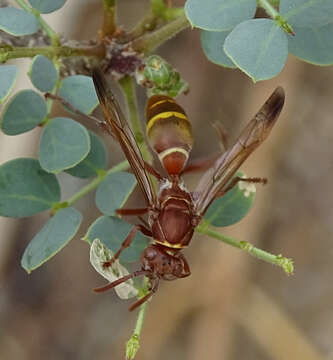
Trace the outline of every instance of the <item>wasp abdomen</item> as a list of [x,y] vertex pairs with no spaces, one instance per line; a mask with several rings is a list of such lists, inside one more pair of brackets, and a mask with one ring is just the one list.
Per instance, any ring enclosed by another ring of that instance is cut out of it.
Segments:
[[192,130],[191,125],[183,108],[175,102],[173,98],[162,95],[155,95],[149,98],[146,108],[147,126],[147,135],[150,145],[158,155],[160,160],[167,172],[171,175],[180,174],[186,164],[193,142]]

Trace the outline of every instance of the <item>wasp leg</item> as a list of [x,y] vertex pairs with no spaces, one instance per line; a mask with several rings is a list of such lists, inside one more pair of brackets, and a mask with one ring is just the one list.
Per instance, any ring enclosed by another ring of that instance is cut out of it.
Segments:
[[157,277],[153,285],[148,293],[143,297],[129,307],[129,311],[132,311],[145,302],[157,291],[159,283],[159,279]]
[[148,272],[144,270],[140,270],[136,271],[131,274],[127,275],[112,282],[106,285],[102,286],[103,287],[94,288],[93,291],[98,293],[100,292],[104,292],[134,277],[143,276],[141,275],[146,275],[150,272]]
[[188,173],[194,171],[202,171],[207,169],[210,168],[221,155],[221,152],[220,152],[208,157],[197,159],[188,163],[184,170],[182,172],[182,176],[184,173]]
[[234,187],[237,183],[241,181],[245,182],[254,183],[260,183],[264,185],[267,183],[267,179],[265,178],[256,177],[252,178],[244,178],[237,176],[231,180],[231,181],[228,186],[219,193],[216,196],[216,198],[220,197],[224,195]]
[[191,275],[191,273],[189,265],[185,257],[181,252],[179,255],[178,253],[178,257],[181,259],[182,259],[184,266],[184,270],[185,272],[179,277],[182,278],[187,277]]
[[150,164],[145,161],[144,160],[145,169],[152,175],[157,178],[158,181],[162,181],[163,179],[163,178],[159,173],[158,171],[153,168]]
[[59,102],[65,107],[72,112],[80,116],[89,120],[90,121],[92,120],[104,129],[105,129],[106,122],[95,117],[90,115],[85,114],[75,107],[69,102],[63,98],[57,95],[48,92],[44,95],[46,99],[50,98]]
[[107,268],[111,266],[114,262],[114,261],[118,259],[122,251],[130,246],[133,239],[135,235],[136,231],[140,229],[140,226],[134,226],[133,228],[125,239],[122,243],[120,248],[109,261],[103,263],[103,268]]

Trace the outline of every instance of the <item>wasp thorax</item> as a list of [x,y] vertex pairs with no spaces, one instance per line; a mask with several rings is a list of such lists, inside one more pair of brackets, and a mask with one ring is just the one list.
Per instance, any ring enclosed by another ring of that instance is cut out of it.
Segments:
[[176,103],[174,99],[170,97],[162,95],[155,95],[149,98],[146,108],[147,126],[147,135],[150,145],[158,155],[160,160],[167,172],[171,175],[179,174],[185,167],[193,142],[192,130],[191,125],[182,107]]

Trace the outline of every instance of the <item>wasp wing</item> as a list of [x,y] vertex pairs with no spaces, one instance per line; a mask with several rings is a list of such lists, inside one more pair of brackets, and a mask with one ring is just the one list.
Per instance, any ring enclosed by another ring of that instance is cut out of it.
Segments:
[[156,195],[150,179],[145,170],[145,164],[138,146],[131,130],[120,107],[107,83],[103,74],[100,69],[94,69],[92,76],[94,84],[106,121],[106,130],[118,140],[136,178],[144,195],[147,205],[152,205],[156,204]]
[[196,197],[194,201],[194,210],[197,215],[203,216],[213,200],[221,194],[229,181],[242,164],[247,158],[266,138],[269,134],[281,111],[284,103],[284,90],[278,86],[259,111],[243,130],[234,145],[217,159],[214,164],[202,177],[195,191]]

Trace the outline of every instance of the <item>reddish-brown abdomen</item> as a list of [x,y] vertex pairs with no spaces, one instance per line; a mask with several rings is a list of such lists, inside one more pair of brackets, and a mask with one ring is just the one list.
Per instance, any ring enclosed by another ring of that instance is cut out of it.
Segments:
[[149,98],[146,109],[147,123],[147,135],[150,145],[158,155],[161,162],[168,173],[173,175],[178,174],[182,171],[186,164],[193,142],[191,125],[182,107],[176,103],[174,99],[163,95],[156,95]]

